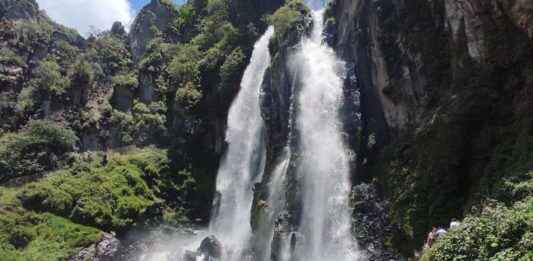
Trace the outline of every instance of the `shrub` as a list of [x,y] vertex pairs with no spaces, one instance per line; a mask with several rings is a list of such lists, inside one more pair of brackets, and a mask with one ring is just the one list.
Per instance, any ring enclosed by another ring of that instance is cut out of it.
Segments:
[[64,94],[66,90],[70,85],[69,79],[63,76],[61,72],[61,69],[57,62],[51,59],[47,59],[40,62],[39,66],[37,69],[34,80],[36,87],[52,95],[58,96]]
[[[175,201],[180,194],[187,179],[178,172],[174,172],[170,169],[166,151],[149,148],[139,150],[134,150],[124,154],[115,153],[110,155],[107,165],[100,165],[98,160],[88,164],[84,162],[78,162],[72,168],[56,172],[39,181],[26,185],[17,195],[25,208],[40,211],[53,213],[70,219],[78,223],[89,225],[108,231],[124,232],[145,220],[162,218],[163,213],[162,208],[165,198]],[[177,210],[181,208],[175,204]]]
[[127,71],[131,67],[133,63],[130,52],[128,50],[125,43],[120,39],[111,35],[105,35],[98,39],[93,46],[94,53],[95,57],[102,68],[104,75],[115,75],[121,72]]
[[78,139],[73,131],[50,121],[31,121],[25,129],[17,133],[9,133],[0,137],[0,181],[21,176],[37,174],[46,171],[52,170],[58,166],[61,159],[69,152],[73,151],[75,145]]
[[191,82],[187,82],[181,87],[176,91],[176,101],[177,103],[180,107],[190,111],[191,110],[199,103],[202,97],[202,94],[198,86]]
[[474,260],[530,260],[533,256],[531,252],[533,248],[533,239],[531,231],[533,231],[533,198],[529,198],[528,200],[521,202],[510,208],[501,206],[487,207],[480,216],[475,216],[467,217],[462,224],[457,230],[451,231],[445,236],[437,241],[433,247],[424,254],[421,261]]
[[242,49],[236,47],[226,59],[224,63],[220,69],[220,73],[221,85],[222,89],[230,88],[232,84],[238,86],[241,79],[242,73],[248,63]]
[[160,102],[159,103],[155,102],[152,103],[148,106],[145,104],[135,100],[133,108],[134,126],[136,133],[137,144],[144,144],[153,141],[153,137],[157,140],[162,141],[166,135],[166,108],[164,103]]
[[304,4],[299,0],[292,0],[279,9],[272,15],[268,18],[268,22],[275,27],[276,33],[277,36],[281,36],[285,35],[294,24],[294,23],[298,21],[303,11],[307,10]]
[[19,66],[23,66],[26,64],[25,63],[22,58],[15,53],[9,49],[3,48],[1,48],[0,51],[0,63],[3,64],[14,65]]
[[128,73],[130,74],[121,74],[113,77],[112,80],[112,84],[116,87],[122,88],[130,90],[134,90],[138,85],[138,81],[136,75],[132,73]]
[[91,85],[93,82],[95,78],[95,72],[93,67],[89,62],[84,59],[79,59],[74,66],[74,71],[72,77],[73,81],[78,85]]
[[193,45],[180,45],[176,55],[172,60],[169,65],[166,71],[168,73],[170,80],[171,86],[179,86],[184,84],[188,82],[199,82],[199,73],[198,62],[200,59],[201,54],[197,48]]

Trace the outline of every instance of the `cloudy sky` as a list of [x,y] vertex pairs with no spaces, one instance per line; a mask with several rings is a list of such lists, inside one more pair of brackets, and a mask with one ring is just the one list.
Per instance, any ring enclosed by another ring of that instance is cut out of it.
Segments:
[[[86,35],[94,31],[100,31],[109,29],[114,21],[120,21],[125,24],[130,24],[139,10],[151,0],[37,0],[40,8],[45,10],[52,19],[61,24],[77,29],[81,34]],[[184,0],[175,0],[179,4]]]

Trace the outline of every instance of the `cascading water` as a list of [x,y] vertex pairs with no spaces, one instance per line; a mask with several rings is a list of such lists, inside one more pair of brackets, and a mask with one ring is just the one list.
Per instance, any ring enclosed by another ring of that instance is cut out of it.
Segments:
[[251,207],[253,199],[253,185],[262,178],[264,155],[263,137],[264,125],[260,110],[259,92],[265,72],[270,64],[270,56],[268,44],[275,31],[270,27],[255,45],[250,63],[245,71],[241,84],[241,89],[229,110],[226,138],[228,149],[218,172],[216,188],[220,196],[220,203],[210,225],[210,229],[222,243],[224,247],[222,261],[243,261],[245,253],[252,234],[250,225]]
[[297,172],[302,188],[302,213],[298,232],[301,239],[297,240],[292,256],[292,260],[322,261],[326,260],[337,261],[353,261],[359,258],[356,244],[351,233],[351,210],[349,206],[349,196],[351,187],[348,154],[341,135],[342,129],[339,115],[343,100],[343,91],[344,63],[337,58],[335,52],[323,42],[323,11],[313,11],[314,28],[310,37],[302,40],[300,50],[294,55],[292,64],[294,71],[299,71],[301,88],[298,93],[298,110],[296,116],[296,126],[299,132],[299,149],[300,153]]
[[[222,243],[223,251],[220,261],[356,261],[365,258],[360,255],[351,231],[351,210],[349,206],[350,182],[349,156],[342,137],[342,127],[339,115],[343,100],[344,63],[337,58],[334,51],[323,42],[323,11],[313,11],[314,25],[311,36],[303,38],[296,52],[291,56],[289,66],[293,74],[293,94],[289,114],[289,132],[285,149],[278,159],[278,165],[269,173],[265,213],[253,236],[251,225],[251,212],[254,194],[253,185],[262,180],[265,159],[264,126],[260,108],[260,90],[266,70],[270,64],[269,42],[273,35],[273,28],[269,28],[255,45],[251,60],[244,74],[241,84],[241,89],[229,111],[226,138],[229,146],[218,173],[216,186],[219,198],[209,229]],[[289,221],[282,215],[293,216],[299,211],[288,207],[288,182],[299,191],[290,195],[301,205],[300,222]],[[314,9],[322,8],[324,0],[310,0],[309,4]],[[205,257],[200,255],[197,260]]]
[[308,0],[306,1],[309,7],[314,10],[318,10],[324,7],[325,3],[329,1],[327,0]]

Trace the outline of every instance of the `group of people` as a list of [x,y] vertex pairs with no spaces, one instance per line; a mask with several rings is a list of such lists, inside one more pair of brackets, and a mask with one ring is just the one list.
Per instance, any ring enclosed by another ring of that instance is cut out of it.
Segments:
[[[448,232],[445,228],[441,227],[437,228],[438,227],[433,227],[431,231],[429,233],[427,237],[426,242],[424,248],[431,248],[432,246],[436,241],[438,239],[442,237],[448,233]],[[449,226],[449,230],[452,230],[460,226],[460,222],[454,219],[453,219]]]

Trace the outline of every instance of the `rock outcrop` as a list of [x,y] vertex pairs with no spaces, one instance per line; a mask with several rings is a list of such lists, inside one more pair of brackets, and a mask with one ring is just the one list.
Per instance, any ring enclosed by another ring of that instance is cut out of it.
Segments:
[[183,260],[186,261],[194,261],[198,260],[203,261],[214,261],[218,260],[222,257],[223,251],[223,247],[220,241],[214,236],[209,236],[202,241],[200,246],[197,251],[186,251]]
[[77,254],[69,259],[69,261],[85,261],[89,260],[94,261],[111,261],[117,259],[117,254],[119,250],[120,246],[120,241],[112,234],[104,233],[101,240],[83,249]]
[[39,14],[39,9],[37,4],[35,0],[5,0],[0,3],[0,19],[14,19],[12,20],[19,19],[35,19]]
[[129,37],[130,44],[134,60],[138,60],[143,56],[150,41],[159,34],[164,32],[169,29],[177,15],[177,10],[175,6],[164,0],[152,0],[149,4],[142,8],[132,25]]

